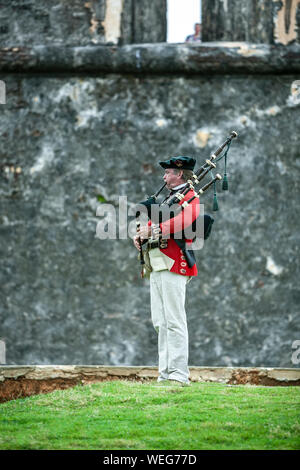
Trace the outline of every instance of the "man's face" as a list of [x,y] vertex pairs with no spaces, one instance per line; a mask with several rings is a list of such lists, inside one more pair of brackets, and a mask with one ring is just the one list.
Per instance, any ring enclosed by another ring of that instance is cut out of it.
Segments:
[[177,174],[176,170],[172,169],[168,168],[169,169],[165,169],[165,172],[163,178],[166,183],[168,189],[171,189],[183,183],[182,176],[182,171],[179,171]]

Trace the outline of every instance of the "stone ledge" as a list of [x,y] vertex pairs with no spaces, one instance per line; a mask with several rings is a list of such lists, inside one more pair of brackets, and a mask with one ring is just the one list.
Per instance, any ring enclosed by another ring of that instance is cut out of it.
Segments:
[[[57,389],[65,389],[79,384],[84,385],[108,380],[128,380],[145,382],[155,380],[158,375],[157,367],[145,366],[116,366],[94,365],[26,365],[18,366],[0,366],[0,402],[42,393],[48,393]],[[230,385],[291,386],[300,386],[300,369],[276,368],[265,368],[243,367],[239,368],[229,367],[200,367],[190,366],[190,377],[192,382],[207,382],[224,383]]]
[[0,48],[0,72],[61,73],[93,73],[146,74],[231,74],[245,73],[250,74],[277,73],[296,73],[300,71],[300,45],[294,44],[290,46],[276,46],[264,44],[255,44],[243,42],[211,42],[198,44],[170,44],[166,43],[146,44],[139,44],[123,46],[99,46],[71,47],[55,45],[51,46],[45,45],[26,47],[17,46]]

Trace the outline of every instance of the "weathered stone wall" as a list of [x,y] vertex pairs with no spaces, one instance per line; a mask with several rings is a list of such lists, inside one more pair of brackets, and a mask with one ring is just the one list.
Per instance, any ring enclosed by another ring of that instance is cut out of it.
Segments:
[[[157,360],[157,339],[150,320],[149,283],[140,279],[136,252],[130,239],[104,240],[95,239],[97,207],[104,201],[112,203],[119,215],[119,196],[126,196],[130,207],[160,186],[162,174],[156,162],[173,155],[183,154],[194,155],[199,166],[233,129],[240,135],[231,147],[228,166],[229,192],[219,194],[220,212],[216,214],[213,232],[204,249],[197,253],[199,276],[188,285],[187,303],[191,365],[291,367],[292,343],[299,338],[299,265],[298,258],[299,236],[299,150],[297,130],[299,126],[299,95],[295,84],[299,46],[272,48],[243,44],[234,48],[214,44],[170,47],[166,45],[109,47],[85,46],[85,39],[79,38],[75,48],[59,47],[49,50],[35,44],[33,48],[7,47],[0,50],[1,79],[6,83],[7,101],[0,109],[1,138],[0,143],[1,169],[0,205],[1,239],[1,287],[0,338],[6,341],[7,364],[72,364],[155,365]],[[212,207],[211,192],[203,198],[208,212]]]
[[9,2],[0,0],[0,42],[2,46],[18,45],[25,46],[36,44],[51,45],[79,45],[115,43],[114,44],[163,42],[166,38],[166,0],[113,0],[50,0],[13,0]]
[[[160,186],[162,176],[157,164],[159,159],[178,154],[193,154],[199,166],[233,128],[239,133],[239,140],[232,145],[229,168],[230,193],[220,195],[220,211],[217,215],[213,233],[204,250],[197,253],[200,275],[189,287],[188,301],[192,364],[290,366],[291,344],[297,337],[299,293],[295,280],[299,274],[297,258],[299,239],[297,229],[299,217],[297,126],[299,122],[299,104],[295,105],[291,92],[292,76],[268,77],[251,76],[159,77],[117,76],[93,77],[28,77],[4,76],[8,97],[1,119],[1,154],[3,165],[1,192],[2,306],[1,336],[7,338],[7,363],[65,363],[152,364],[156,358],[156,339],[150,323],[148,282],[140,280],[136,254],[129,240],[100,240],[95,238],[97,195],[101,194],[118,208],[118,197],[126,194],[131,205]],[[204,199],[210,207],[210,196]]]
[[210,0],[208,1],[202,1],[203,8],[202,17],[202,37],[203,41],[246,41],[255,43],[278,44],[282,44],[286,45],[293,42],[300,42],[300,0]]
[[123,14],[123,39],[122,43],[145,43],[162,42],[166,41],[167,31],[167,20],[166,16],[167,0],[146,0],[124,0]]

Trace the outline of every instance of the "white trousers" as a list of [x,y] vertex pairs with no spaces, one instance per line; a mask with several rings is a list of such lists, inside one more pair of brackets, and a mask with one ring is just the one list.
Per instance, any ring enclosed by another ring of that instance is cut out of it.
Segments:
[[188,277],[173,273],[167,270],[161,271],[152,271],[150,275],[151,317],[155,329],[158,334],[158,338],[159,374],[158,381],[169,379],[189,383],[188,355],[188,333],[185,308],[185,301],[186,285]]

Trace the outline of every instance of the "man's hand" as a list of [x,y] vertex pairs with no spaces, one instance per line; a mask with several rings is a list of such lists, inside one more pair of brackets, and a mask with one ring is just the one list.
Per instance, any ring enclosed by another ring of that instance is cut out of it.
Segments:
[[142,242],[147,239],[151,236],[151,227],[149,226],[142,226],[137,232],[137,234],[133,239],[134,244],[136,248],[140,251],[140,243],[144,243]]
[[140,251],[141,249],[139,241],[139,237],[136,235],[135,237],[134,235],[133,242],[137,250]]
[[151,236],[151,227],[147,225],[145,226],[141,226],[139,230],[137,232],[137,236],[139,236],[142,242],[147,239]]

